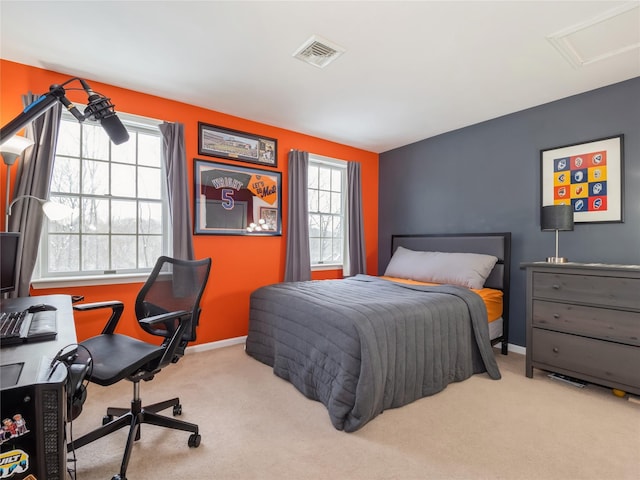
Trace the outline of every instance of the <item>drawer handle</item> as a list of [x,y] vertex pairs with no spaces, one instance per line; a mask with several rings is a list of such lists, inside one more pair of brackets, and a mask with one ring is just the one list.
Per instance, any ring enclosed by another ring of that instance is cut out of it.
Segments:
[[556,284],[553,284],[552,287],[553,289],[558,290],[560,289],[560,285]]
[[559,351],[558,347],[553,347],[552,351],[555,353],[558,353]]
[[560,314],[556,313],[554,315],[553,313],[553,318],[558,319],[560,318]]

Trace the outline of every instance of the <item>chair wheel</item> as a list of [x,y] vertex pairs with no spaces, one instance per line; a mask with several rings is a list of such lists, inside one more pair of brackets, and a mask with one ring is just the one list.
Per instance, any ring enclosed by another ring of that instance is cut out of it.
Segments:
[[178,416],[182,414],[182,408],[181,404],[180,404],[173,406],[173,414],[174,416]]
[[118,474],[116,475],[114,475],[111,480],[127,480],[126,477],[122,477]]
[[[102,424],[103,426],[109,423],[114,419],[113,415],[104,415],[102,419]],[[115,476],[113,480],[118,480],[120,479],[115,479]],[[122,479],[125,480],[127,479]]]
[[200,444],[201,440],[201,435],[197,434],[191,434],[188,440],[188,446],[193,448],[197,448]]

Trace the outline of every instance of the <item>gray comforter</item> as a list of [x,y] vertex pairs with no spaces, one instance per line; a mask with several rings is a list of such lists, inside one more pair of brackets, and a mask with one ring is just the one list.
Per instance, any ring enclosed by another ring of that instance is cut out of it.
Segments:
[[487,315],[483,300],[469,289],[453,286],[409,286],[366,275],[360,275],[346,279],[284,283],[262,287],[251,294],[249,331],[246,343],[246,353],[272,367],[275,374],[289,381],[307,397],[321,402],[327,407],[332,422],[336,429],[354,432],[386,409],[398,407],[443,390],[449,383],[466,379],[476,373],[487,372],[492,379],[499,379],[500,375],[489,340]]

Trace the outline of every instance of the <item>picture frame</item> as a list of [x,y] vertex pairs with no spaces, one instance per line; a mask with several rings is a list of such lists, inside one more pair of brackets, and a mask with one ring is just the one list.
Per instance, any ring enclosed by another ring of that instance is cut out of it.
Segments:
[[574,223],[623,223],[624,175],[624,160],[623,155],[624,135],[618,135],[605,138],[543,150],[540,151],[541,167],[541,206],[560,204],[572,204],[574,213]]
[[278,219],[278,210],[274,208],[264,207],[260,207],[260,219],[264,220],[265,224],[264,228],[270,231],[277,230],[279,224]]
[[281,236],[282,232],[282,197],[281,172],[215,162],[194,158],[194,234],[201,235]]
[[205,123],[198,121],[198,154],[208,156],[241,161],[272,167],[277,167],[277,139],[252,134]]

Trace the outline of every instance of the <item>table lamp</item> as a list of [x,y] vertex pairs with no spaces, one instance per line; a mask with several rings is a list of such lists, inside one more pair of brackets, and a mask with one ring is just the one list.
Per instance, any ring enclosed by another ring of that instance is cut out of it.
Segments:
[[565,263],[569,260],[563,257],[559,257],[558,248],[558,239],[559,231],[572,231],[574,227],[573,209],[572,205],[551,205],[549,206],[543,206],[541,213],[541,227],[543,231],[555,231],[555,257],[547,257],[546,261],[549,263]]

